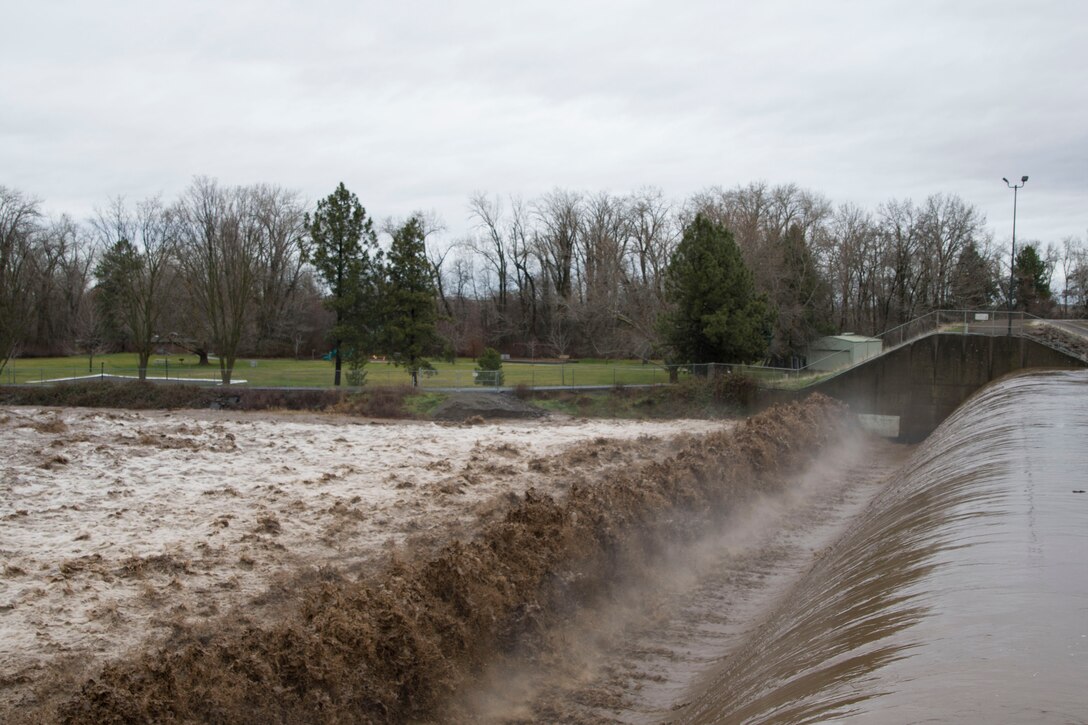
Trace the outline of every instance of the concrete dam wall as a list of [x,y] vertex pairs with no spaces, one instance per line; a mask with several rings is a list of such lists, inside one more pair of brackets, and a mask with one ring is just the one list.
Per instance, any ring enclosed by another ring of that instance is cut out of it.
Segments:
[[1083,361],[1026,338],[1018,337],[938,333],[920,339],[807,388],[805,392],[817,391],[848,403],[854,411],[878,427],[884,427],[891,437],[910,442],[923,440],[946,418],[976,391],[985,385],[1010,373],[1027,368],[1054,369],[1078,369],[1086,366]]

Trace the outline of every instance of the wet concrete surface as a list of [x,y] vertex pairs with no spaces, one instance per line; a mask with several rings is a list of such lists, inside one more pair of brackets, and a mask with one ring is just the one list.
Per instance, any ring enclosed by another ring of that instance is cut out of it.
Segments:
[[584,611],[556,635],[558,656],[486,673],[473,691],[464,694],[469,711],[458,711],[458,718],[487,723],[553,722],[584,723],[653,723],[671,719],[707,670],[715,667],[725,653],[742,646],[753,627],[788,593],[793,582],[803,576],[884,487],[888,477],[906,460],[913,448],[876,438],[854,438],[843,442],[796,477],[785,492],[759,498],[722,520],[718,529],[698,541],[663,553],[647,575],[597,608]]
[[727,653],[686,696],[687,701],[666,719],[675,722],[808,722],[855,719],[867,722],[1088,722],[1088,495],[1080,492],[1088,488],[1088,375],[1082,372],[1052,372],[1018,376],[993,385],[968,402],[925,443],[825,557],[791,589],[775,611],[740,646]]

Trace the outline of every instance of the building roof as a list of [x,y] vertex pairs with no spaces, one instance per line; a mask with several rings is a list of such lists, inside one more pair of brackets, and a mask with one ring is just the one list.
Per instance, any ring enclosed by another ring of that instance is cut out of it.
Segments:
[[844,333],[844,334],[828,336],[820,339],[833,339],[851,343],[874,342],[882,342],[881,338],[870,337],[859,335],[852,333]]

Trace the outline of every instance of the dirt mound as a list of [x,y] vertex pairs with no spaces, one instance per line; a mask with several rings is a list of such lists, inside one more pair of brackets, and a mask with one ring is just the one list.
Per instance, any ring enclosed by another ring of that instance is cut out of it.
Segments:
[[455,393],[436,407],[432,415],[437,420],[462,422],[477,417],[484,419],[519,419],[540,417],[546,415],[546,411],[531,405],[509,394],[495,392],[493,393]]
[[394,561],[381,575],[354,583],[329,574],[298,589],[297,608],[273,626],[259,627],[240,617],[217,630],[181,635],[168,646],[107,667],[62,709],[62,721],[74,723],[147,722],[394,722],[428,717],[488,662],[545,645],[548,629],[640,569],[660,544],[695,535],[699,526],[760,492],[782,488],[787,476],[842,432],[847,418],[837,403],[815,395],[806,402],[772,408],[748,421],[734,433],[712,433],[693,441],[668,460],[635,467],[595,485],[574,485],[564,501],[530,491],[499,520],[486,526],[474,541],[450,543],[431,559],[415,562]]

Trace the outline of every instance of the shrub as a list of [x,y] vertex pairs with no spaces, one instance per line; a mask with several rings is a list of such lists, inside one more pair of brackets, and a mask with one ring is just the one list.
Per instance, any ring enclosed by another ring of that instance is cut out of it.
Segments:
[[474,377],[475,384],[482,385],[501,386],[504,382],[504,375],[502,371],[502,361],[501,354],[493,348],[488,347],[476,360],[477,366]]
[[361,345],[356,345],[342,349],[343,358],[346,363],[346,381],[349,386],[357,387],[361,387],[365,385],[367,372],[365,368],[368,362],[368,358]]
[[758,386],[753,378],[739,374],[716,371],[706,375],[694,375],[671,387],[678,399],[687,403],[701,406],[716,405],[745,408],[753,404],[756,398]]

